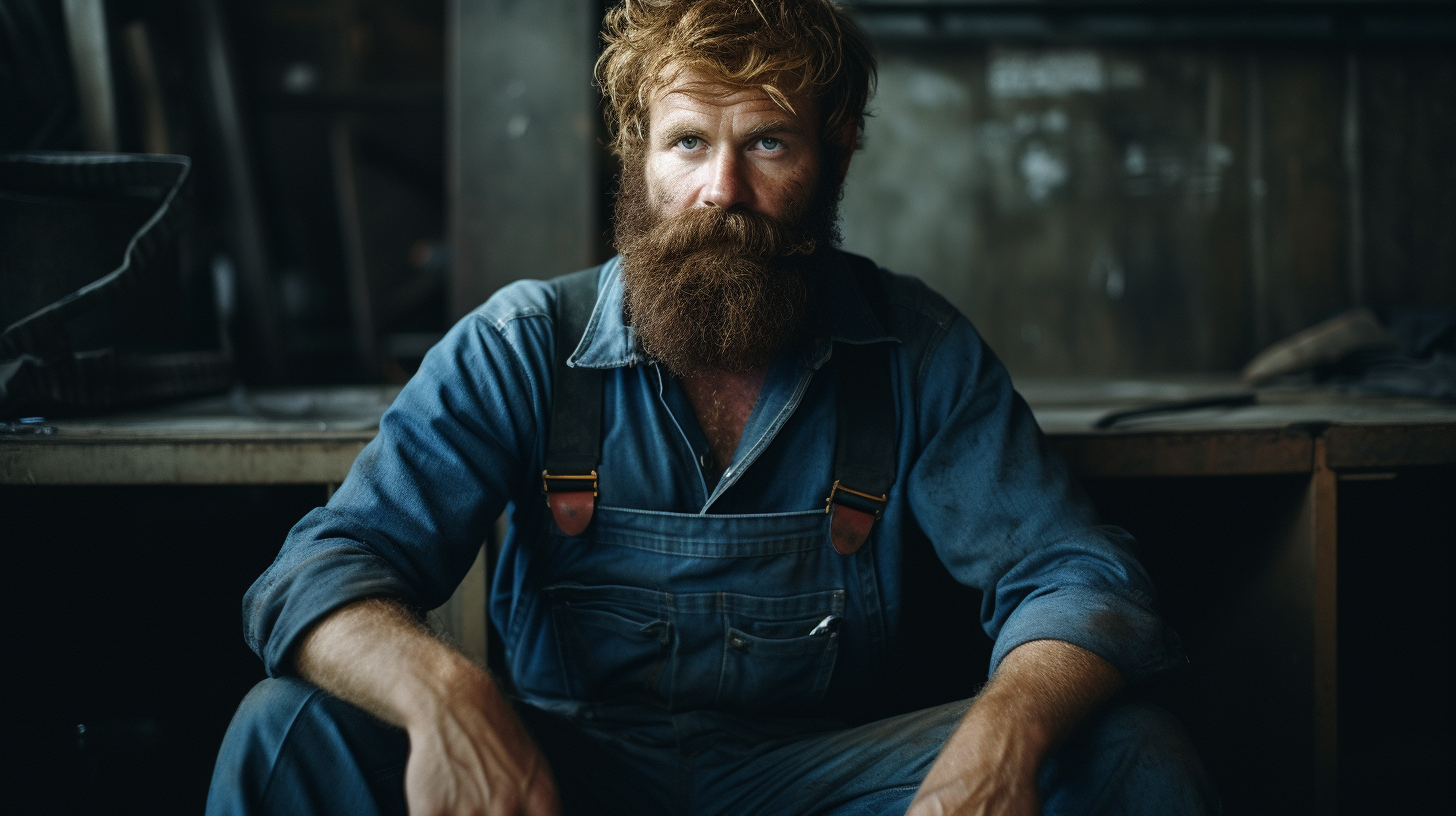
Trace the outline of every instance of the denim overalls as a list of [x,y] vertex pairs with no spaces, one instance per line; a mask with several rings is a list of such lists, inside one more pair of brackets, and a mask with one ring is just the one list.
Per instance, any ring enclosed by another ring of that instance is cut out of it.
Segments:
[[[499,628],[524,719],[547,754],[563,794],[578,812],[772,813],[901,813],[965,707],[964,702],[846,730],[838,713],[865,696],[876,674],[895,671],[893,648],[907,599],[902,547],[918,535],[955,579],[984,592],[978,619],[995,643],[992,668],[1016,645],[1041,638],[1066,640],[1103,656],[1131,681],[1182,660],[1175,639],[1151,609],[1152,588],[1124,532],[1097,526],[1093,510],[1044,441],[1003,369],[963,317],[917,282],[881,272],[888,325],[877,322],[862,293],[847,283],[824,289],[830,334],[774,361],[733,462],[713,488],[699,470],[708,448],[683,392],[640,357],[621,315],[621,281],[611,261],[577,361],[606,372],[600,495],[591,525],[578,537],[557,531],[540,495],[553,366],[552,301],[544,283],[514,283],[450,331],[399,396],[330,503],[306,516],[244,599],[247,637],[275,679],[259,685],[241,707],[220,754],[209,811],[254,813],[268,802],[303,801],[322,784],[347,791],[354,812],[402,812],[396,779],[408,747],[398,732],[288,676],[292,647],[320,617],[357,598],[386,595],[427,610],[447,599],[509,498],[512,525],[492,574],[491,621]],[[897,458],[895,487],[866,544],[848,556],[835,552],[825,511],[835,440],[833,345],[892,341]],[[1153,717],[1118,708],[1042,768],[1046,812],[1137,812],[1130,796],[1152,813],[1194,812],[1165,797],[1190,788],[1164,772],[1190,756]]]
[[[592,509],[598,494],[597,462],[613,457],[601,435],[604,389],[622,384],[594,369],[570,366],[598,301],[598,269],[556,279],[556,364],[551,427],[542,480],[553,517],[532,554],[532,604],[512,619],[506,638],[509,652],[524,652],[515,645],[534,631],[532,649],[557,654],[559,661],[516,661],[511,668],[517,686],[537,702],[589,717],[606,708],[617,714],[709,710],[754,715],[804,716],[820,704],[834,670],[842,625],[866,632],[870,616],[880,619],[873,576],[860,577],[859,570],[873,570],[872,560],[853,557],[864,544],[894,482],[894,413],[889,354],[877,345],[843,348],[853,365],[838,372],[835,481],[824,508],[775,513],[695,514],[611,506]],[[855,257],[854,275],[863,289],[875,290],[875,266]]]

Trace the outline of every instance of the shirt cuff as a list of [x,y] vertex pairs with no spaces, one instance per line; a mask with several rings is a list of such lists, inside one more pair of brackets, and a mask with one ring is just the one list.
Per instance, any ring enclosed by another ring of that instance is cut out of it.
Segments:
[[293,673],[294,648],[315,624],[333,612],[354,602],[373,597],[410,598],[408,588],[379,555],[359,549],[356,543],[340,540],[315,542],[311,552],[288,565],[277,563],[269,570],[271,581],[258,581],[244,597],[244,610],[248,645],[261,657],[270,678]]
[[991,662],[992,675],[1009,651],[1024,643],[1047,639],[1064,641],[1085,649],[1108,661],[1119,671],[1125,681],[1131,683],[1186,662],[1178,635],[1144,604],[1105,589],[1064,585],[1025,597],[1007,619],[995,640]]

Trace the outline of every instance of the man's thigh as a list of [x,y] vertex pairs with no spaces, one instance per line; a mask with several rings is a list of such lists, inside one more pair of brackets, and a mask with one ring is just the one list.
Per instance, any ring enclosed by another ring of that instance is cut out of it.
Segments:
[[1204,816],[1222,812],[1219,797],[1182,725],[1170,714],[1153,705],[1137,701],[1124,701],[1109,707],[1090,720],[1042,765],[1039,782],[1045,816],[1076,816],[1102,814],[1162,816]]
[[[245,814],[358,814],[362,816],[403,816],[406,812],[403,778],[410,748],[406,733],[300,679],[287,677],[262,680],[244,699],[228,728],[214,771],[207,804],[208,816],[241,816]],[[566,815],[621,812],[645,815],[678,811],[676,793],[680,788],[675,746],[670,739],[664,744],[599,730],[577,728],[563,719],[521,704],[517,709],[531,734],[548,756]]]
[[594,727],[524,704],[517,704],[517,710],[536,743],[546,757],[561,800],[563,816],[590,816],[619,813],[646,816],[689,812],[684,795],[686,778],[671,726],[666,721],[651,727]]
[[715,745],[711,744],[693,756],[695,785],[694,812],[705,814],[820,814],[838,816],[877,816],[881,814],[903,814],[940,750],[970,706],[967,699],[852,728],[774,739],[748,749],[743,746],[746,734],[731,732]]

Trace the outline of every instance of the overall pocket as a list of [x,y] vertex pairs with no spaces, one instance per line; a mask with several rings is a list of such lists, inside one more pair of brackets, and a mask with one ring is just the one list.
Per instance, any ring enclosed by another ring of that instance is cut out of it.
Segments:
[[829,684],[836,657],[845,604],[845,592],[839,589],[778,598],[720,593],[723,610],[723,665],[717,699],[718,707],[738,712],[804,715],[821,700]]
[[573,698],[587,703],[638,697],[663,703],[671,698],[673,626],[667,612],[666,594],[627,586],[585,586],[574,583],[545,587],[566,681]]

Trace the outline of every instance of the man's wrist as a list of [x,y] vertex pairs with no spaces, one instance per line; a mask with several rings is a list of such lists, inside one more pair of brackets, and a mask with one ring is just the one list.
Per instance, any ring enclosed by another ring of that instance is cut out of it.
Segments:
[[992,764],[1019,777],[1034,777],[1042,760],[1051,749],[1054,739],[1054,732],[1033,709],[1025,705],[1024,698],[992,688],[978,697],[964,720],[964,729],[980,743],[976,753],[981,761]]
[[437,722],[446,709],[465,704],[489,714],[497,701],[503,702],[493,680],[487,672],[461,654],[443,644],[437,644],[436,654],[431,659],[418,664],[417,674],[408,685],[397,688],[396,704],[402,715],[406,730],[413,730]]

